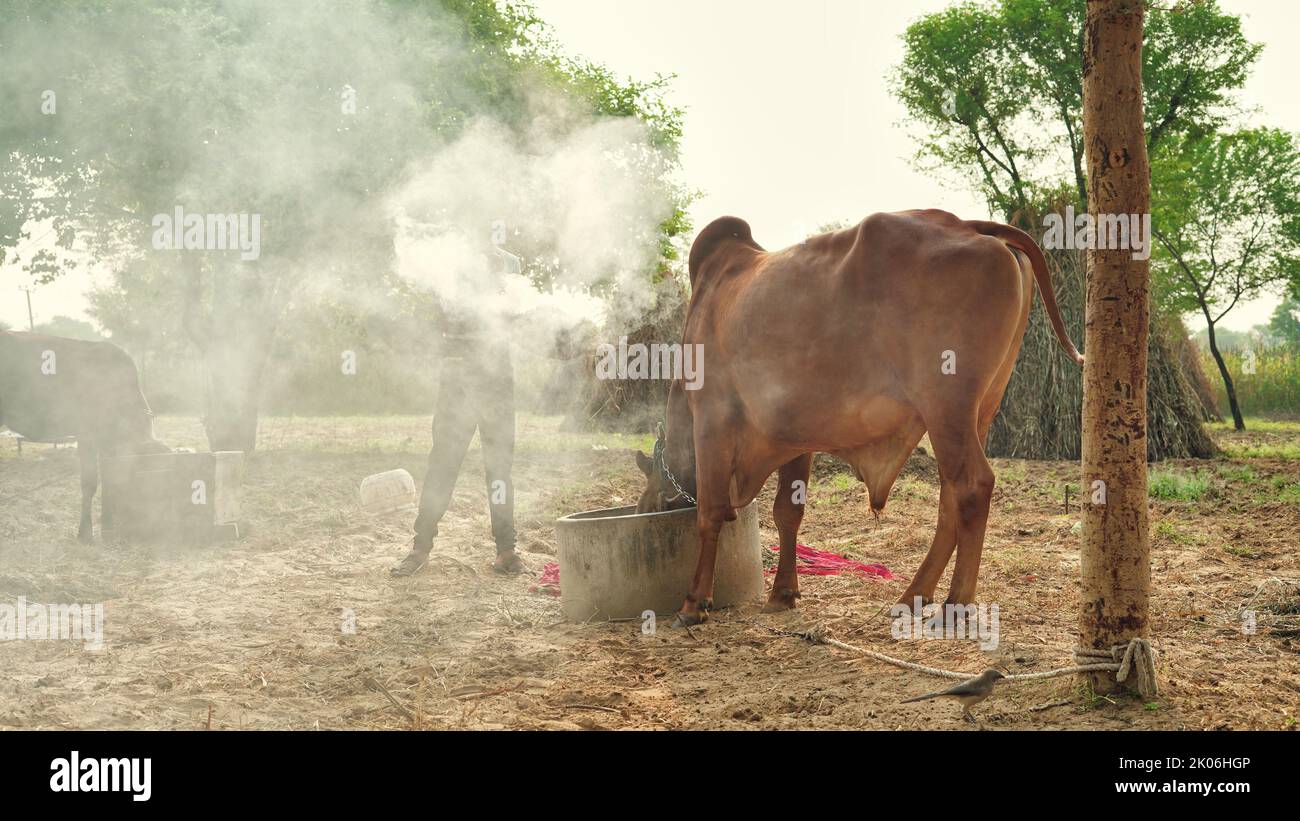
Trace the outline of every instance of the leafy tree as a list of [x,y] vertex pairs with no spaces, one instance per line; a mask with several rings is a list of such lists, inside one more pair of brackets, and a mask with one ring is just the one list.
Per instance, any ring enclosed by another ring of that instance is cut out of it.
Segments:
[[[924,169],[957,169],[987,198],[991,210],[1018,224],[1028,224],[1030,214],[1066,186],[1078,211],[1086,211],[1087,196],[1082,129],[1083,36],[1086,0],[999,0],[995,2],[965,2],[919,19],[904,32],[905,55],[893,78],[894,91],[920,130],[917,160]],[[1243,38],[1238,18],[1223,13],[1213,0],[1149,8],[1143,46],[1143,99],[1148,148],[1173,135],[1211,130],[1223,122],[1231,108],[1229,92],[1242,86],[1261,47]]]
[[[1079,213],[1087,210],[1088,190],[1082,163],[1086,147],[1081,135],[1085,0],[995,0],[963,3],[916,21],[904,34],[906,54],[894,77],[895,92],[906,105],[912,121],[924,127],[917,159],[923,167],[957,169],[1009,221],[1033,230],[1039,214],[1071,202]],[[1242,86],[1262,47],[1245,39],[1237,17],[1223,12],[1213,0],[1148,6],[1143,34],[1142,77],[1144,126],[1152,170],[1154,203],[1163,203],[1164,215],[1152,214],[1155,228],[1177,208],[1161,189],[1194,159],[1181,154],[1225,129],[1236,110],[1231,92]],[[1160,311],[1201,310],[1177,260],[1153,260],[1155,306]],[[1184,231],[1177,247],[1195,271],[1193,260],[1222,256],[1224,247],[1209,248],[1207,232]],[[1203,213],[1209,224],[1239,223],[1237,213]],[[1253,275],[1242,276],[1242,296],[1268,286]],[[1236,302],[1231,295],[1217,301],[1216,320]],[[1226,197],[1202,199],[1201,207],[1230,207]],[[1231,284],[1216,277],[1215,289]],[[1240,413],[1233,399],[1234,417],[1240,424]],[[1160,242],[1157,257],[1168,251]]]
[[1237,430],[1244,430],[1244,420],[1232,379],[1216,340],[1216,326],[1240,301],[1252,299],[1267,290],[1300,283],[1300,206],[1295,197],[1300,188],[1300,147],[1293,135],[1281,130],[1259,128],[1201,137],[1177,136],[1163,146],[1163,160],[1153,168],[1153,233],[1168,256],[1156,257],[1158,287],[1164,291],[1164,301],[1181,312],[1199,311],[1206,321],[1209,347],[1223,380]]
[[[1084,168],[1083,107],[1085,0],[968,0],[917,20],[903,33],[905,55],[892,77],[893,92],[904,103],[918,143],[916,165],[937,175],[954,175],[985,197],[991,213],[1034,233],[1044,215],[1072,206],[1079,214],[1087,211],[1088,185]],[[1234,113],[1233,91],[1242,85],[1261,48],[1243,37],[1238,19],[1210,1],[1147,5],[1142,54],[1144,128],[1151,164],[1159,162],[1158,146],[1175,135],[1214,131]],[[990,434],[991,445],[1054,458],[1072,458],[1078,451],[1054,450],[1077,430],[1069,414],[1082,405],[1081,384],[1073,370],[1057,370],[1060,354],[1036,311],[1001,413]],[[1199,428],[1169,337],[1171,325],[1153,327],[1148,363],[1153,374],[1149,457],[1202,453],[1211,445]],[[1082,254],[1061,251],[1047,255],[1068,325],[1081,326],[1085,291]],[[1059,429],[1063,435],[1044,435],[1033,451],[1021,450],[1022,436],[1011,427],[1011,407],[1039,432]],[[1053,391],[1022,391],[1025,381],[1051,380]],[[1156,302],[1155,318],[1166,307]]]
[[1285,344],[1296,347],[1300,347],[1300,298],[1289,296],[1280,303],[1271,316],[1267,329],[1270,334],[1279,339]]
[[55,316],[50,320],[35,326],[34,331],[38,333],[88,341],[101,341],[105,338],[89,323],[85,321],[64,316]]
[[[0,261],[16,263],[42,282],[58,276],[74,264],[72,249],[82,248],[115,270],[114,288],[97,301],[96,313],[106,326],[144,346],[158,327],[180,333],[203,353],[208,378],[206,423],[211,447],[250,450],[254,447],[260,385],[282,318],[307,281],[392,297],[393,226],[382,201],[414,159],[457,136],[475,117],[485,115],[521,131],[535,115],[529,93],[539,87],[579,102],[591,113],[640,116],[659,144],[673,150],[680,135],[681,112],[663,101],[666,80],[621,84],[601,67],[559,56],[530,5],[512,0],[338,0],[324,13],[304,13],[300,6],[237,0],[167,0],[154,4],[124,4],[106,0],[12,0],[0,12],[0,51],[6,55],[0,82],[0,157]],[[156,249],[152,214],[170,214],[178,204],[190,213],[261,214],[264,244],[256,260],[221,251],[175,253]],[[666,266],[684,230],[687,194],[674,188],[678,209],[659,229]],[[658,167],[669,189],[676,153],[668,149]],[[48,235],[55,248],[24,257],[25,250]],[[342,110],[348,94],[355,101],[354,114]]]

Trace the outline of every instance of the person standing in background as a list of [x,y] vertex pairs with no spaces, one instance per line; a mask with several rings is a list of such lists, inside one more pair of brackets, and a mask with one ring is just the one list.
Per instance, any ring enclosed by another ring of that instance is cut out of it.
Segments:
[[[391,571],[394,576],[411,576],[426,565],[439,524],[449,507],[456,480],[476,430],[479,434],[483,453],[492,534],[497,548],[493,571],[505,574],[527,573],[529,569],[515,551],[513,463],[516,430],[513,370],[509,336],[504,323],[484,322],[483,317],[451,313],[443,332],[444,350],[439,392],[432,424],[432,442],[410,551]],[[520,259],[496,246],[492,249],[496,262],[488,268],[499,272],[487,286],[499,293],[504,276],[521,273]]]

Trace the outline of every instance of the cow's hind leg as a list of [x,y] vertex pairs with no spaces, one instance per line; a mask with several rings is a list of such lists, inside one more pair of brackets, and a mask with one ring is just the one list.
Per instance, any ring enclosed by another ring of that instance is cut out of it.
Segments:
[[948,515],[955,525],[957,559],[947,600],[948,604],[974,604],[978,573],[995,479],[993,471],[983,451],[976,419],[954,416],[940,416],[950,422],[929,430],[941,477],[941,497],[947,495],[951,501],[941,504],[941,530],[944,517]]
[[82,440],[78,445],[82,499],[78,539],[83,543],[93,543],[93,526],[92,515],[93,501],[98,488],[98,448]]
[[780,556],[770,595],[763,612],[775,612],[793,609],[800,595],[796,567],[796,550],[798,531],[804,514],[812,457],[811,452],[792,460],[779,468],[777,490],[773,508],[773,516],[778,530],[780,542]]
[[941,480],[938,522],[932,544],[925,558],[899,602],[917,610],[917,599],[923,606],[932,603],[938,582],[957,545],[957,513],[954,503],[954,495],[948,483]]

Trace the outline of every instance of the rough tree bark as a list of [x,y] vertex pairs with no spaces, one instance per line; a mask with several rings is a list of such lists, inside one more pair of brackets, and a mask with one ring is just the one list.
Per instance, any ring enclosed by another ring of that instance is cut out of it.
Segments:
[[[1084,506],[1081,576],[1080,636],[1082,645],[1103,650],[1148,633],[1150,576],[1148,523],[1146,394],[1149,305],[1149,264],[1132,258],[1130,250],[1090,250],[1086,308],[1082,464],[1084,492],[1093,502]],[[1149,167],[1143,125],[1142,75],[1144,0],[1087,0],[1083,62],[1084,139],[1087,153],[1089,211],[1094,214],[1145,214],[1150,212]],[[1113,673],[1095,673],[1087,677],[1099,693],[1119,689]]]
[[203,277],[205,262],[200,254],[190,254],[184,263],[187,278],[184,324],[192,340],[203,356],[207,373],[207,387],[203,422],[211,450],[255,451],[262,382],[281,306],[259,275],[230,265],[214,267],[209,307],[204,311]]
[[210,448],[214,451],[234,450],[253,453],[256,446],[262,382],[270,341],[260,328],[249,328],[244,334],[216,337],[210,343],[205,357],[209,374],[206,413],[203,420]]

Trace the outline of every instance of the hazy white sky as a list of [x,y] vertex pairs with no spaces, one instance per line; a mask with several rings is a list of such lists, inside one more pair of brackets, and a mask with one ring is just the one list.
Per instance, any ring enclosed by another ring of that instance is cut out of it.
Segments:
[[[567,50],[603,62],[617,73],[647,79],[656,73],[677,74],[670,99],[687,109],[683,147],[683,180],[704,194],[692,209],[697,228],[726,213],[749,220],[759,243],[780,248],[830,219],[855,220],[871,212],[937,206],[971,219],[988,216],[982,201],[962,189],[948,189],[909,165],[914,146],[901,126],[904,111],[889,93],[885,77],[902,56],[899,35],[914,18],[949,5],[951,0],[535,0],[535,6]],[[1220,0],[1226,10],[1243,15],[1246,37],[1266,45],[1242,99],[1264,110],[1260,122],[1300,132],[1300,98],[1294,87],[1300,72],[1300,7],[1292,0]],[[37,323],[59,314],[81,316],[89,274],[81,272],[33,294]],[[0,318],[17,327],[26,327],[26,302],[16,286],[25,283],[12,268],[0,272]],[[1223,324],[1242,330],[1267,320],[1276,298],[1238,306]]]
[[[985,204],[966,190],[946,188],[909,164],[916,147],[902,126],[904,109],[889,93],[886,78],[902,56],[900,35],[913,19],[953,4],[950,0],[534,0],[566,49],[604,63],[619,73],[648,78],[657,73],[678,75],[670,99],[687,108],[683,145],[684,179],[705,194],[691,209],[697,228],[726,213],[747,219],[761,245],[779,248],[798,240],[803,232],[833,219],[856,220],[872,212],[936,206],[970,219],[989,217]],[[1259,123],[1300,131],[1300,97],[1294,86],[1300,74],[1300,5],[1293,0],[1221,0],[1222,9],[1242,16],[1245,36],[1266,46],[1241,97],[1247,105],[1264,109]],[[1267,321],[1278,299],[1269,297],[1235,307],[1222,325],[1242,330]],[[1188,320],[1194,330],[1205,326],[1195,315]]]

